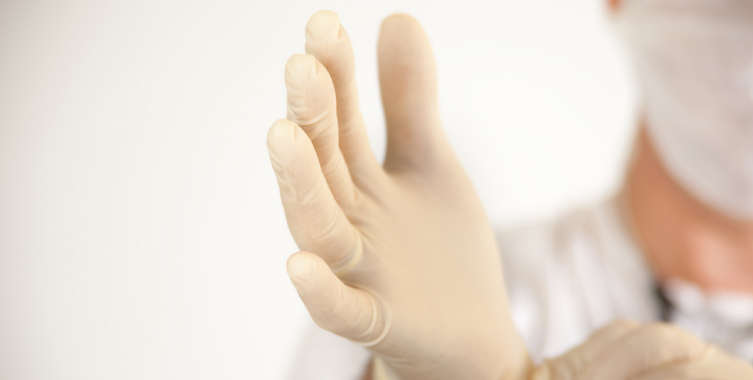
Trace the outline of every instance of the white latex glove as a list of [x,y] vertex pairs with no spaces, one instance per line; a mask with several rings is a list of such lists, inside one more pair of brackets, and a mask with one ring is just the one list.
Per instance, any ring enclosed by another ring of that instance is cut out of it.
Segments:
[[[496,380],[523,377],[531,364],[508,311],[500,259],[493,234],[476,193],[443,134],[438,111],[436,73],[432,51],[423,29],[412,17],[396,14],[383,21],[378,46],[379,74],[389,142],[384,167],[378,163],[370,149],[358,102],[352,46],[335,13],[324,11],[313,15],[306,28],[306,50],[310,55],[294,55],[287,63],[285,77],[288,94],[288,118],[276,121],[269,131],[267,143],[290,230],[301,252],[290,256],[286,270],[315,323],[323,328],[368,347],[390,379],[457,379]],[[469,126],[469,133],[481,133],[482,129]]]
[[640,325],[625,321],[615,321],[591,335],[587,341],[557,358],[552,360],[546,360],[534,372],[530,380],[599,380],[603,379],[618,380],[665,380],[670,379],[741,380],[753,380],[753,368],[748,364],[725,353],[713,346],[706,344],[691,334],[671,325],[658,323]]
[[721,350],[714,346],[709,346],[700,356],[686,362],[666,366],[655,370],[642,376],[636,377],[635,380],[661,380],[672,379],[695,380],[753,380],[753,367],[748,363]]

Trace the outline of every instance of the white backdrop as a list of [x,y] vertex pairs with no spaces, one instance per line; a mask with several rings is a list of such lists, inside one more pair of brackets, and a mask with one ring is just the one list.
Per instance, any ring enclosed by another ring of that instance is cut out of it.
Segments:
[[618,184],[632,132],[633,106],[631,80],[600,0],[411,0],[367,2],[339,0],[149,1],[7,1],[0,2],[0,379],[279,379],[284,376],[307,316],[284,271],[286,257],[297,249],[288,235],[265,145],[266,128],[285,114],[283,68],[289,55],[303,51],[305,22],[318,9],[337,10],[355,45],[362,105],[375,151],[383,157],[384,134],[375,63],[376,40],[380,19],[393,12],[408,12],[423,22],[438,57],[443,122],[459,156],[475,183],[493,221],[499,226],[552,215],[574,204],[607,195]]

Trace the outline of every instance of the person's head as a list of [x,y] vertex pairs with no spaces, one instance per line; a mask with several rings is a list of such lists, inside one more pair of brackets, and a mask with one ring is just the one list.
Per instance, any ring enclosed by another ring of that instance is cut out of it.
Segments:
[[698,200],[732,219],[753,221],[753,0],[607,0],[617,29],[627,47],[638,82],[640,101],[647,134],[661,162],[671,177]]

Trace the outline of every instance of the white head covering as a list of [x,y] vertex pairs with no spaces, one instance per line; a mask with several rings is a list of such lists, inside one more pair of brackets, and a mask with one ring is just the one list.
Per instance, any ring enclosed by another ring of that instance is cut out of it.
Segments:
[[699,200],[733,218],[753,220],[753,0],[627,0],[617,16],[617,27],[627,42],[637,73],[647,120],[649,135],[663,163],[674,179]]

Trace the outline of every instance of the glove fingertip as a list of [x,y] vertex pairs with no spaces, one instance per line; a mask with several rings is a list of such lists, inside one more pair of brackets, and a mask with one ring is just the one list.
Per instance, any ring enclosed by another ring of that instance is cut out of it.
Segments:
[[294,254],[289,257],[286,264],[286,270],[294,286],[300,291],[305,287],[309,287],[311,282],[313,281],[316,273],[316,260],[321,258],[309,252],[302,251]]
[[295,141],[296,143],[299,128],[295,123],[287,119],[277,119],[270,128],[267,134],[267,145],[271,154],[273,151],[290,150],[294,149]]
[[310,40],[319,41],[331,41],[336,39],[340,31],[340,22],[338,14],[332,11],[327,10],[323,10],[314,14],[309,20],[306,26],[307,42]]

